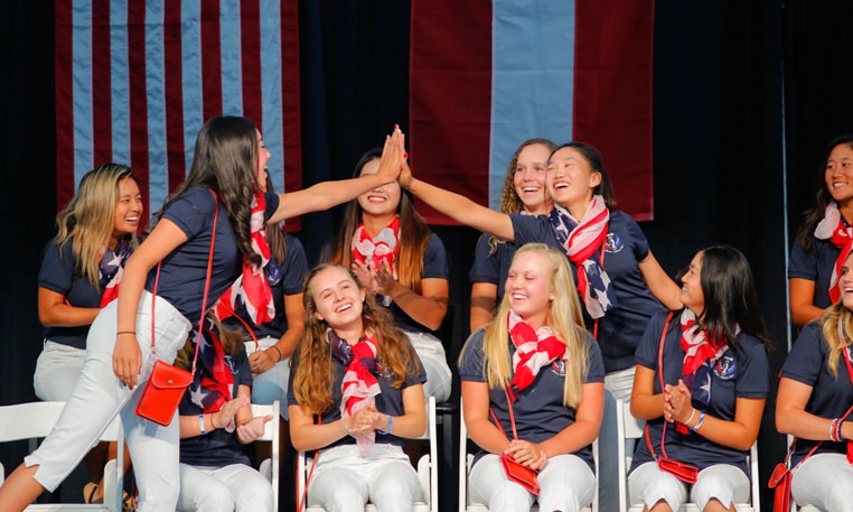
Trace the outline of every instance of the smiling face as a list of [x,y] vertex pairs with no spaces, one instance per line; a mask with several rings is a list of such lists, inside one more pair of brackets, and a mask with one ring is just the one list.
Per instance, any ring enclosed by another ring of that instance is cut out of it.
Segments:
[[318,320],[325,321],[329,326],[340,334],[344,331],[362,328],[362,319],[363,303],[365,299],[365,290],[360,288],[354,280],[350,272],[341,267],[331,266],[317,273],[311,280],[309,284],[310,291],[315,305],[314,317]]
[[704,293],[701,286],[701,273],[703,261],[703,253],[700,252],[696,254],[691,262],[688,270],[682,278],[682,286],[680,299],[686,308],[687,306],[699,319],[704,311],[705,305]]
[[516,254],[509,271],[505,286],[508,299],[511,307],[518,315],[535,329],[545,324],[554,292],[551,282],[551,277],[554,273],[553,263],[544,253],[533,251],[528,251]]
[[114,222],[113,237],[116,241],[123,236],[137,231],[140,219],[144,209],[139,187],[134,178],[127,177],[118,182],[119,193],[114,213]]
[[841,204],[849,202],[853,197],[853,149],[846,142],[835,146],[830,153],[826,163],[825,174],[825,183],[833,199]]
[[[399,183],[395,181],[370,190],[357,198],[358,203],[362,209],[363,215],[387,216],[396,215],[397,209],[400,203],[401,193],[401,189]],[[359,176],[364,176],[378,173],[381,160],[377,158],[370,161],[363,166]]]
[[550,197],[546,194],[545,179],[548,160],[551,150],[543,144],[531,144],[522,149],[518,157],[513,180],[516,193],[523,203],[525,212],[534,215],[549,213],[551,206]]
[[601,174],[594,171],[589,163],[580,152],[571,147],[564,147],[553,153],[549,160],[546,177],[546,184],[549,192],[554,202],[569,210],[576,219],[580,220],[592,199],[595,188],[601,183]]

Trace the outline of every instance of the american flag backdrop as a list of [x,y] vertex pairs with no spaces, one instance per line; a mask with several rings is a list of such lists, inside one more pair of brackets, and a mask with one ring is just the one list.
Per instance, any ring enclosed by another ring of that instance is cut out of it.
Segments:
[[[599,148],[616,190],[619,208],[639,220],[652,219],[652,52],[654,0],[411,0],[410,125],[409,142],[413,172],[432,183],[461,193],[480,203],[497,208],[503,182],[511,156],[521,141],[542,136],[560,144],[576,139]],[[442,215],[420,203],[418,207],[430,223],[449,223]]]
[[158,210],[169,193],[184,180],[191,163],[195,137],[206,119],[219,115],[236,115],[251,118],[262,132],[271,157],[268,167],[277,191],[298,189],[301,185],[298,0],[56,0],[57,199],[60,209],[72,198],[77,184],[85,172],[109,160],[130,165],[139,182],[147,213]]

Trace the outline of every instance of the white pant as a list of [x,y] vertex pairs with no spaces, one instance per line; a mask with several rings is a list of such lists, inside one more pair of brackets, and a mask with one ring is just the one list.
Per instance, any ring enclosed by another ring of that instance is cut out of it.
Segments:
[[[618,483],[618,430],[616,414],[616,399],[621,400],[626,403],[630,402],[636,366],[627,369],[608,373],[605,377],[605,396],[602,422],[600,428],[599,439],[598,480],[599,505],[600,511],[613,511],[620,510]],[[626,440],[626,453],[634,453],[634,440]]]
[[[270,405],[277,399],[280,403],[280,414],[286,420],[290,419],[287,404],[287,395],[290,370],[290,357],[282,359],[269,370],[261,374],[253,374],[252,403]],[[278,342],[279,338],[270,337],[258,338],[258,345],[257,350],[253,339],[244,342],[247,356],[258,350],[265,350]]]
[[799,504],[811,504],[823,511],[840,512],[853,512],[853,467],[848,462],[844,454],[830,453],[823,453],[810,456],[794,473],[791,486],[793,499]]
[[[690,490],[690,499],[702,511],[711,499],[716,499],[727,507],[734,503],[748,502],[750,494],[750,482],[745,473],[735,466],[723,464],[706,467],[698,473],[696,482]],[[644,504],[649,508],[661,500],[666,501],[672,510],[678,510],[688,497],[687,484],[679,480],[674,476],[659,469],[656,462],[648,462],[635,469],[628,477],[629,500],[632,505]]]
[[179,422],[174,420],[167,428],[136,416],[134,411],[140,392],[148,378],[155,358],[172,364],[178,349],[184,345],[191,326],[188,320],[163,298],[157,298],[156,311],[156,355],[151,354],[151,293],[143,292],[140,300],[136,326],[143,362],[136,389],[132,392],[117,379],[112,370],[112,356],[117,330],[116,309],[117,301],[113,301],[98,314],[88,334],[86,360],[81,374],[56,425],[38,450],[25,458],[26,467],[39,465],[34,478],[49,491],[53,491],[79,463],[87,452],[97,443],[100,435],[120,411],[139,489],[140,505],[138,512],[173,512],[177,501],[179,478],[178,470]]
[[320,451],[317,465],[309,483],[307,500],[310,505],[320,505],[328,512],[363,512],[368,501],[374,504],[378,512],[398,512],[411,510],[411,504],[415,501],[423,501],[419,480],[407,456],[399,446],[378,443],[373,446],[369,457],[363,456],[356,445],[346,445]]
[[269,481],[253,468],[243,464],[234,464],[218,468],[180,464],[180,492],[177,509],[181,512],[273,512],[273,491]]
[[38,358],[33,380],[35,393],[40,400],[47,401],[66,401],[70,395],[74,386],[82,371],[86,356],[86,350],[54,342],[49,340],[45,340],[44,347]]
[[540,488],[540,494],[538,499],[519,484],[509,480],[498,455],[486,454],[475,463],[470,472],[469,479],[469,492],[472,501],[485,504],[491,512],[528,512],[536,500],[541,511],[549,511],[576,512],[592,502],[596,488],[595,476],[584,460],[573,454],[559,455],[548,459],[546,466],[540,471],[537,478]]
[[427,376],[427,381],[424,385],[424,393],[426,398],[433,396],[437,402],[447,401],[450,396],[452,384],[452,374],[447,362],[446,355],[441,341],[430,333],[405,332],[408,338],[419,357]]

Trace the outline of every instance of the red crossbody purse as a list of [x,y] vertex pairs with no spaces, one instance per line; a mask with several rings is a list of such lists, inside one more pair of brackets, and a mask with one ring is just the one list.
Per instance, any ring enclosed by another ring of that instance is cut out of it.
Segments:
[[[698,473],[698,467],[672,459],[667,457],[664,444],[667,426],[666,420],[664,422],[661,443],[661,457],[657,456],[650,441],[648,427],[648,423],[646,423],[644,430],[647,445],[652,456],[657,463],[660,470],[673,475],[680,480],[689,484],[695,484]],[[658,360],[658,368],[659,382],[662,393],[664,389],[663,370],[663,351],[667,329],[673,316],[671,311],[666,320],[662,331],[659,345]]]
[[[218,199],[215,193],[210,191],[214,198],[214,218],[204,292],[195,351],[191,372],[178,368],[159,359],[153,365],[151,374],[143,389],[134,412],[139,416],[164,426],[168,426],[171,422],[186,390],[193,381],[200,344],[212,269],[212,263],[218,215]],[[158,269],[152,293],[151,322],[151,338],[152,354],[156,354],[155,341],[155,313],[156,293],[159,277],[161,264],[158,264]]]
[[[539,471],[528,467],[518,462],[508,454],[503,453],[499,456],[508,479],[521,485],[529,492],[537,496],[541,493],[537,477]],[[518,440],[511,399],[504,388],[508,406],[514,439]],[[501,428],[498,419],[490,406],[490,412],[498,428]]]

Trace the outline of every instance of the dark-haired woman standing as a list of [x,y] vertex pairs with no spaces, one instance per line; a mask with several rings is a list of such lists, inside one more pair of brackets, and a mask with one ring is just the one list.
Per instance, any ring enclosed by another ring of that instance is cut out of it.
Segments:
[[[740,252],[730,246],[714,246],[697,253],[682,280],[681,302],[686,306],[681,312],[655,315],[637,350],[637,367],[631,401],[632,415],[647,422],[646,437],[638,442],[628,480],[631,504],[642,504],[651,512],[676,511],[688,497],[704,512],[733,510],[733,503],[748,501],[750,488],[746,456],[757,436],[769,386],[769,367],[766,351],[766,335],[749,264]],[[664,449],[668,458],[694,466],[699,470],[697,480],[691,488],[672,474],[661,470],[656,460],[662,457]]]
[[[279,195],[262,193],[260,181],[269,156],[260,133],[249,119],[234,117],[218,117],[207,121],[197,137],[191,173],[165,205],[152,232],[127,262],[118,299],[106,307],[95,319],[87,340],[87,360],[82,374],[49,438],[0,486],[0,510],[21,511],[45,489],[53,490],[68,476],[94,441],[120,411],[139,486],[140,511],[174,511],[179,491],[178,458],[179,432],[177,420],[166,427],[157,426],[133,414],[140,394],[133,391],[147,380],[156,358],[171,364],[193,326],[240,274],[243,265],[260,265],[260,259],[252,250],[251,219],[254,207],[262,211],[265,222],[275,222],[305,213],[325,209],[396,178],[402,165],[401,134],[397,130],[386,142],[386,152],[380,171],[373,175],[341,182],[325,182],[298,192]],[[216,234],[207,304],[199,304],[206,288],[208,261],[214,230]],[[156,281],[156,296],[151,294]]]

